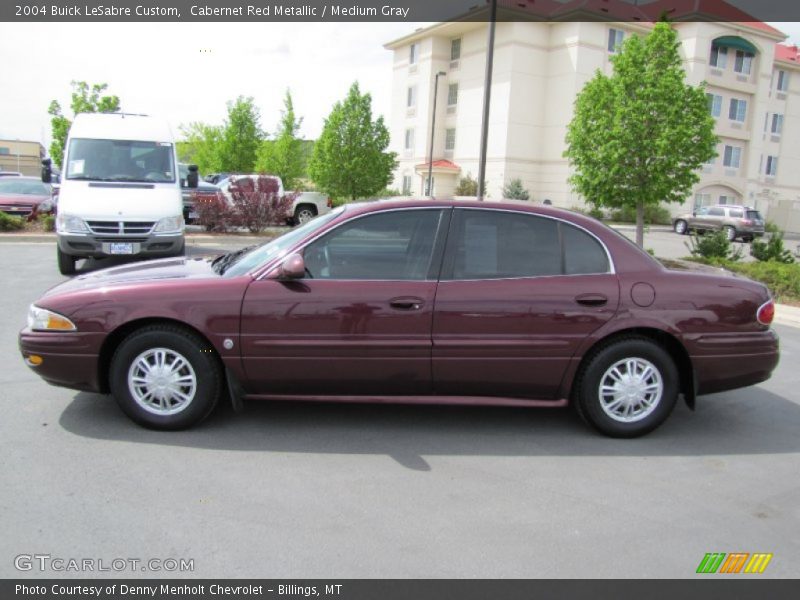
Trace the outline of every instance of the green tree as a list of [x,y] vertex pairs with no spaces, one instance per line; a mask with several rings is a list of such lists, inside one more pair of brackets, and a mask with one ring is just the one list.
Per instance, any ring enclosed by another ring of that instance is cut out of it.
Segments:
[[239,96],[236,100],[227,103],[228,115],[222,128],[219,143],[219,170],[227,172],[252,173],[255,164],[257,153],[264,136],[260,126],[260,113],[252,97]]
[[180,130],[184,139],[176,144],[179,158],[182,162],[198,165],[199,172],[205,174],[218,172],[222,169],[220,157],[221,153],[222,126],[214,126],[199,122],[193,122],[186,125],[181,125]]
[[530,196],[528,190],[524,188],[522,182],[518,177],[509,182],[506,186],[503,187],[503,197],[508,199],[529,200]]
[[355,199],[375,194],[387,187],[392,178],[392,172],[396,165],[396,153],[386,151],[390,140],[389,133],[382,116],[373,121],[370,93],[361,94],[357,82],[352,84],[345,101],[336,103],[325,122],[323,130],[315,145],[308,168],[309,174],[319,188],[336,197]]
[[609,77],[598,71],[593,79],[588,82],[575,101],[575,115],[568,128],[566,155],[575,171],[569,179],[574,189],[595,205],[615,208],[636,207],[636,243],[643,247],[645,206],[666,202],[682,202],[699,179],[697,170],[715,155],[714,121],[708,108],[704,85],[694,87],[685,83],[685,74],[678,51],[677,35],[667,22],[659,22],[645,38],[630,36],[613,59],[613,74]]
[[302,121],[302,117],[296,117],[290,91],[287,89],[284,100],[284,108],[278,128],[275,134],[275,139],[262,142],[258,152],[255,168],[257,172],[278,175],[282,180],[286,190],[295,189],[301,177],[305,174],[306,164],[306,156],[303,141],[298,138],[298,134]]
[[[110,96],[102,95],[108,87],[106,83],[90,85],[82,81],[72,81],[71,108],[74,116],[80,113],[109,112],[115,112],[120,110],[120,101],[118,96],[114,95]],[[48,112],[51,116],[51,135],[50,156],[54,163],[61,168],[64,154],[64,149],[72,121],[63,114],[61,106],[57,100],[52,100],[48,108]]]

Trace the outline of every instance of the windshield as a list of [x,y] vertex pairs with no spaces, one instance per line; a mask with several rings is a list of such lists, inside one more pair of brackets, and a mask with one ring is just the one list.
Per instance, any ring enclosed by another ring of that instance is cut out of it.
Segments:
[[69,146],[66,179],[72,180],[167,183],[175,182],[175,167],[173,159],[173,147],[171,143],[159,142],[87,139],[71,139]]
[[340,207],[325,215],[316,218],[263,245],[256,247],[227,268],[223,274],[227,277],[238,276],[251,271],[270,260],[283,255],[293,246],[303,238],[322,228],[332,221],[344,211],[344,207]]
[[45,196],[50,196],[50,188],[39,180],[31,179],[25,179],[12,177],[0,179],[0,193]]

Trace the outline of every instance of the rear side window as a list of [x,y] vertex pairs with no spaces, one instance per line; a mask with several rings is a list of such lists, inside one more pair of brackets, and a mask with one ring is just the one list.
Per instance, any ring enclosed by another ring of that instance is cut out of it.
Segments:
[[608,258],[603,247],[590,235],[574,227],[556,220],[518,213],[487,210],[460,210],[448,242],[448,260],[443,278],[461,280],[472,280],[553,276],[567,274],[603,273],[609,270]]
[[742,218],[743,216],[743,211],[740,209],[729,209],[729,216],[732,218]]
[[717,207],[711,207],[708,212],[709,217],[710,216],[725,216],[725,213],[723,208]]

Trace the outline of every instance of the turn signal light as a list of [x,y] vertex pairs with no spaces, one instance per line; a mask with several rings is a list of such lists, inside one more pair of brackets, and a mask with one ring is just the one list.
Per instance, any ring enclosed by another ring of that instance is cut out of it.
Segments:
[[775,306],[774,301],[770,299],[759,307],[757,311],[756,315],[758,322],[764,325],[770,325],[774,318],[775,310]]
[[30,355],[24,360],[31,366],[38,366],[42,364],[44,359],[40,356],[36,355]]

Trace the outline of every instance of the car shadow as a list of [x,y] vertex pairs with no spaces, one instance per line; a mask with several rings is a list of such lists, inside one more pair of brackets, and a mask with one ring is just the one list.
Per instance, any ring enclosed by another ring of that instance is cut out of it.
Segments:
[[571,410],[523,408],[285,402],[247,402],[242,413],[235,413],[227,403],[219,407],[206,422],[188,431],[158,432],[140,428],[127,419],[110,396],[79,392],[60,416],[60,425],[72,434],[95,439],[232,451],[387,455],[406,468],[424,471],[432,469],[423,456],[437,455],[504,456],[663,456],[752,455],[800,452],[800,405],[764,389],[757,387],[702,397],[693,413],[681,401],[664,426],[644,437],[627,441],[607,438],[586,427]]

